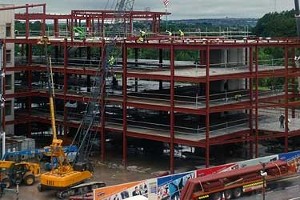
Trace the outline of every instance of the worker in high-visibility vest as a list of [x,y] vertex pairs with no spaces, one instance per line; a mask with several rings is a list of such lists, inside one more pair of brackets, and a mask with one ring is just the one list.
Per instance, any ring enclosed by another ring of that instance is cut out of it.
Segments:
[[140,42],[144,42],[146,37],[146,32],[142,30],[138,31],[140,32],[140,36],[138,40]]
[[114,56],[111,56],[108,61],[108,64],[111,66],[113,66],[115,62],[115,60]]
[[172,40],[172,32],[167,30],[166,31],[166,32],[169,36],[169,40]]
[[179,34],[181,39],[183,39],[184,35],[184,33],[180,28],[179,30]]
[[167,32],[169,36],[172,36],[172,32],[171,32],[167,30],[166,29],[166,34]]

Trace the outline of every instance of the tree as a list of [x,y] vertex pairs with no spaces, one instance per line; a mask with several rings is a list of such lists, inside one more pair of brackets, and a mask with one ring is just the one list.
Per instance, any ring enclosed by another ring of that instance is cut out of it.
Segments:
[[254,35],[258,36],[259,37],[296,37],[297,35],[296,28],[295,11],[293,10],[289,10],[291,11],[284,11],[280,13],[276,12],[268,13],[258,20],[257,24],[254,28],[253,31]]

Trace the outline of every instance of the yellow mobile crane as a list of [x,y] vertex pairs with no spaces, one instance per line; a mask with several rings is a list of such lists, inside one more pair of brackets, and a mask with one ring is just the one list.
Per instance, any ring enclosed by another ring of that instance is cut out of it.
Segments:
[[[45,49],[45,53],[47,66],[48,78],[49,99],[50,109],[51,123],[53,138],[52,143],[50,146],[50,150],[51,162],[55,159],[57,163],[57,167],[52,167],[51,171],[41,174],[40,180],[40,184],[38,185],[38,189],[40,192],[49,189],[53,189],[58,190],[57,196],[60,198],[64,198],[68,196],[73,195],[82,194],[83,192],[87,192],[92,191],[92,189],[105,186],[104,182],[93,182],[86,184],[78,185],[93,177],[90,169],[86,169],[76,170],[73,167],[68,161],[67,157],[63,149],[62,144],[62,140],[57,138],[54,109],[54,96],[53,79],[52,72],[51,59],[48,55],[47,50],[48,44],[50,44],[48,37],[44,36],[38,43],[44,45]],[[54,166],[53,162],[51,166]]]

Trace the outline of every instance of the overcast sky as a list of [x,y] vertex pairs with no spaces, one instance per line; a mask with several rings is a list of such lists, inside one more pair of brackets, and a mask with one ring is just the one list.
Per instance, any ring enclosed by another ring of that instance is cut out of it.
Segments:
[[[294,0],[170,0],[167,10],[172,13],[169,19],[188,19],[209,18],[232,17],[247,17],[260,18],[266,13],[275,11],[280,12],[284,10],[290,10],[294,8]],[[47,3],[47,13],[60,13],[65,14],[70,13],[71,10],[82,9],[111,9],[113,4],[117,0],[42,0],[0,0],[0,3],[12,3],[19,5],[42,3]],[[135,0],[134,10],[141,10],[150,9],[152,11],[165,11],[165,8],[162,2],[164,0]]]

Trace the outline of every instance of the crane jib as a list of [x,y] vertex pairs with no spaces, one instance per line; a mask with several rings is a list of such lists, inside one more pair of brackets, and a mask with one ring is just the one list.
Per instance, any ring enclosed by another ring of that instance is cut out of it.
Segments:
[[[110,66],[109,57],[118,57],[118,51],[116,47],[117,40],[113,39],[111,40],[107,40],[104,46],[102,53],[102,59],[103,61],[100,65],[94,77],[93,91],[91,93],[90,100],[87,105],[84,116],[78,129],[73,140],[72,145],[78,145],[78,151],[76,155],[75,162],[73,162],[73,167],[77,163],[88,162],[88,158],[96,137],[98,135],[96,134],[97,126],[102,123],[103,116],[105,112],[103,107],[105,106],[101,99],[103,97],[105,90],[106,78],[108,75],[108,68],[112,66]],[[119,22],[123,19],[125,11],[132,11],[135,0],[118,0],[115,9],[115,22]],[[113,23],[111,30],[119,31],[124,29],[121,23]],[[123,35],[126,35],[125,31]],[[120,35],[119,33],[114,35]]]

